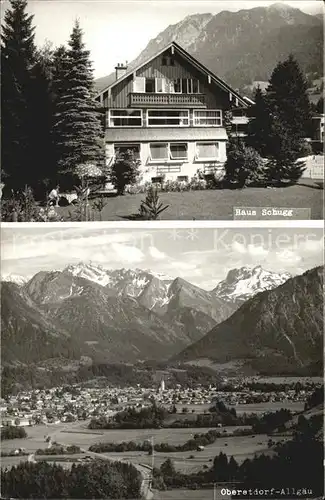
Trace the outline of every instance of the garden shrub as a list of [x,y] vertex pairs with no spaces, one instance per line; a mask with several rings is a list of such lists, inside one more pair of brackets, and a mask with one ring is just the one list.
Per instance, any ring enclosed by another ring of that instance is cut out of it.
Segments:
[[140,161],[136,157],[132,150],[128,150],[124,152],[118,151],[114,162],[111,168],[110,179],[112,183],[116,189],[118,195],[123,195],[125,191],[127,185],[132,185],[136,184],[139,178],[140,174],[139,169],[140,165]]
[[225,165],[225,179],[227,183],[234,184],[238,187],[242,188],[242,187],[254,184],[255,185],[264,185],[266,181],[266,172],[265,161],[256,150],[249,146],[247,146],[240,140],[232,139],[228,145],[227,159]]
[[162,184],[161,191],[166,192],[180,192],[187,191],[190,189],[189,184],[187,181],[176,181],[178,180],[170,181],[172,180],[167,180]]

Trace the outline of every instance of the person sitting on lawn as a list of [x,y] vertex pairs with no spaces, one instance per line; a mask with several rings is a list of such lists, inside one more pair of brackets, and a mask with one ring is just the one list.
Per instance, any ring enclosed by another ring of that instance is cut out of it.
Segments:
[[57,185],[55,189],[54,187],[49,194],[48,197],[50,207],[52,205],[58,206],[59,198],[59,185]]

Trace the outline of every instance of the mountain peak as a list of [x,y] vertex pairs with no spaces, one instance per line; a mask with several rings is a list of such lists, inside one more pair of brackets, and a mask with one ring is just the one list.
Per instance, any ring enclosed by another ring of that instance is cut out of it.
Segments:
[[213,291],[217,296],[229,302],[243,302],[260,292],[275,288],[281,285],[292,276],[288,273],[278,273],[265,270],[261,265],[253,267],[242,266],[244,267],[229,270],[225,279],[226,280],[221,281]]
[[270,10],[285,11],[289,11],[296,10],[296,9],[284,3],[277,2],[267,7],[269,11]]
[[[268,6],[257,6],[250,9],[246,8],[235,11],[224,10],[216,14],[208,13],[188,15],[177,23],[168,26],[155,37],[151,39],[144,49],[135,60],[130,63],[130,67],[135,67],[153,56],[173,41],[177,43],[208,68],[234,88],[245,94],[250,92],[250,87],[254,81],[267,81],[277,63],[293,53],[304,72],[310,71],[309,67],[315,67],[319,77],[323,75],[322,67],[323,55],[322,51],[323,33],[321,19],[281,2],[277,2]],[[98,82],[103,89],[104,79]],[[254,31],[254,37],[250,36]],[[301,40],[298,45],[297,39]]]
[[107,271],[99,264],[95,264],[91,261],[86,262],[80,262],[77,264],[71,264],[65,267],[62,272],[77,277],[85,278],[91,281],[93,281],[103,286],[105,286],[110,282],[110,278]]
[[12,274],[9,274],[1,276],[1,282],[11,282],[16,284],[20,286],[26,283],[29,279],[28,277],[20,276],[22,275]]

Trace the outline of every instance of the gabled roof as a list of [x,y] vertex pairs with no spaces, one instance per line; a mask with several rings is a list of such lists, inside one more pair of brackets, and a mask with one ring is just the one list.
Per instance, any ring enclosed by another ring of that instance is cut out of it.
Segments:
[[97,97],[121,82],[137,71],[170,48],[173,47],[187,60],[202,73],[210,77],[212,81],[224,90],[229,92],[238,100],[241,105],[248,106],[247,101],[228,85],[225,81],[218,77],[184,49],[177,43],[174,41],[171,42],[162,49],[154,54],[149,58],[136,66],[129,68],[126,73],[116,80],[112,81],[115,75],[111,74],[98,80],[102,80],[102,83],[107,85],[100,90],[98,90]]

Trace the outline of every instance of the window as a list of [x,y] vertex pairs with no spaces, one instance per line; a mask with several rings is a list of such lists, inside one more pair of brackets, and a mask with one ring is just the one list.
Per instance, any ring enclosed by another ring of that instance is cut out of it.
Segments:
[[183,78],[181,81],[182,89],[182,93],[188,94],[199,93],[199,84],[198,80],[189,78]]
[[170,146],[170,158],[173,160],[177,160],[181,159],[185,160],[188,156],[187,151],[188,147],[187,143],[171,143]]
[[126,109],[109,109],[109,127],[142,127],[142,110]]
[[177,176],[177,181],[182,182],[188,182],[188,176]]
[[184,78],[186,79],[182,79],[182,93],[189,93],[188,90],[188,79]]
[[169,156],[169,152],[168,143],[151,143],[150,146],[150,151],[151,159],[154,160],[168,160]]
[[173,88],[175,93],[181,93],[181,79],[175,79],[173,82]]
[[189,110],[171,110],[165,109],[163,110],[147,110],[147,122],[148,126],[154,126],[158,127],[165,126],[178,126],[176,127],[185,126],[189,125]]
[[136,77],[133,81],[133,91],[137,93],[144,92],[145,92],[145,87],[146,79],[143,77]]
[[124,144],[114,144],[114,154],[124,154],[128,151],[132,151],[136,159],[139,160],[140,158],[140,144],[122,143]]
[[156,177],[152,177],[151,180],[152,183],[163,183],[164,178],[162,177],[164,176],[160,176]]
[[150,158],[152,162],[159,161],[178,161],[182,160],[183,161],[188,159],[188,143],[150,143]]
[[219,144],[216,142],[204,142],[200,143],[196,144],[197,151],[196,158],[200,160],[216,160],[218,157]]
[[199,93],[199,81],[195,79],[193,80],[192,81],[192,91],[194,94]]
[[162,56],[162,65],[165,66],[174,66],[174,60],[170,57],[166,56]]
[[222,115],[221,110],[194,110],[194,126],[222,126]]
[[155,93],[155,78],[146,78],[145,83],[145,92],[148,93]]

